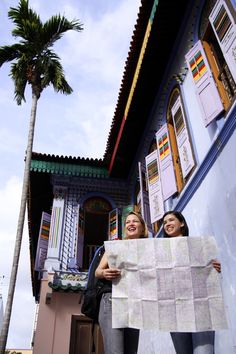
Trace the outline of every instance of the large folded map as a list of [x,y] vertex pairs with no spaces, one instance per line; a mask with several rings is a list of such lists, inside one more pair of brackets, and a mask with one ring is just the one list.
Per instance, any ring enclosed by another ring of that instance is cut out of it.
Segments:
[[105,241],[105,248],[108,258],[109,266],[121,269],[121,277],[112,284],[112,328],[118,328],[129,327],[143,329],[152,329],[171,332],[192,332],[223,329],[227,327],[219,275],[210,262],[217,257],[217,250],[214,236],[196,237],[156,238],[116,241]]

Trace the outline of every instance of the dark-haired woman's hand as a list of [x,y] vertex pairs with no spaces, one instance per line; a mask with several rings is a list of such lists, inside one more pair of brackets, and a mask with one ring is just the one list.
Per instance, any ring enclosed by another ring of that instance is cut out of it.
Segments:
[[221,273],[221,264],[217,259],[213,259],[212,262],[213,267],[215,268],[218,273]]

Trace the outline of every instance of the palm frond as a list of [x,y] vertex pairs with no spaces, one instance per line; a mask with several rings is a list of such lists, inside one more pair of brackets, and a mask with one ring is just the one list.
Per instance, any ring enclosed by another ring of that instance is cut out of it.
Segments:
[[70,94],[74,91],[73,90],[72,88],[68,83],[65,78],[64,74],[62,74],[60,79],[57,83],[57,85],[53,85],[54,90],[57,92],[58,92],[69,95]]
[[[38,16],[36,12],[29,8],[28,0],[20,0],[19,5],[17,8],[11,7],[8,13],[8,17],[15,23],[16,27],[12,30],[12,35],[16,37],[20,37],[26,40],[31,40],[32,38],[32,34],[37,34],[37,30],[40,30],[42,27],[42,23],[39,16]],[[32,26],[34,30],[32,32]]]
[[58,16],[52,16],[49,20],[44,23],[42,31],[45,43],[49,47],[53,45],[55,41],[56,41],[61,38],[63,34],[69,30],[81,31],[83,30],[83,26],[81,22],[77,20],[68,21],[64,16],[56,15]]
[[49,85],[52,84],[55,91],[63,93],[68,94],[72,93],[73,90],[67,82],[64,73],[63,68],[59,60],[59,58],[55,53],[51,51],[47,51],[47,55],[45,55],[44,60],[41,61],[42,66],[43,64],[42,70],[41,85],[43,89]]
[[53,16],[43,24],[36,12],[29,8],[29,0],[19,0],[19,7],[10,7],[8,15],[15,25],[12,35],[16,37],[20,37],[20,42],[10,46],[0,47],[0,68],[5,62],[17,60],[12,65],[10,75],[14,82],[15,86],[15,98],[18,104],[25,100],[24,91],[27,83],[31,85],[33,91],[39,98],[43,89],[52,84],[55,91],[67,94],[71,93],[72,89],[66,80],[59,56],[49,48],[69,30],[82,31],[82,24],[77,20],[70,21],[61,15]]
[[0,49],[0,67],[6,62],[12,61],[13,60],[19,58],[22,48],[23,47],[19,44],[14,44],[16,45],[6,46],[1,46]]
[[42,24],[37,23],[30,20],[24,20],[26,21],[22,21],[22,28],[15,28],[12,32],[13,36],[18,37],[20,37],[24,39],[23,43],[31,43],[35,45],[40,39],[41,34],[42,30]]
[[22,100],[25,101],[25,97],[24,95],[25,89],[27,82],[27,68],[28,68],[27,64],[24,60],[20,60],[16,63],[13,63],[11,66],[10,76],[11,76],[14,82],[15,89],[14,91],[15,95],[14,98],[15,98],[18,105],[22,104]]

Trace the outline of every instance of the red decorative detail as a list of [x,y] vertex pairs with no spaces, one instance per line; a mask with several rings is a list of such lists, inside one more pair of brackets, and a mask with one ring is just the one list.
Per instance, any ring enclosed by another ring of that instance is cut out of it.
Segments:
[[119,144],[122,134],[126,119],[125,115],[122,120],[118,135],[116,142],[115,147],[113,151],[112,157],[110,162],[109,169],[109,173],[110,175],[114,162],[115,158]]

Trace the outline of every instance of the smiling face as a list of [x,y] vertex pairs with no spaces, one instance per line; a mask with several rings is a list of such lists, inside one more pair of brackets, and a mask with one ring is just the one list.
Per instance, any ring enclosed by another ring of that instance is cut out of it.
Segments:
[[166,234],[170,237],[184,236],[182,234],[181,227],[185,226],[184,225],[184,223],[179,221],[179,219],[173,214],[167,214],[164,218],[163,222],[163,226]]
[[139,238],[142,236],[144,236],[144,226],[141,222],[137,215],[133,214],[129,214],[126,219],[125,224],[125,231],[126,239],[134,239]]

